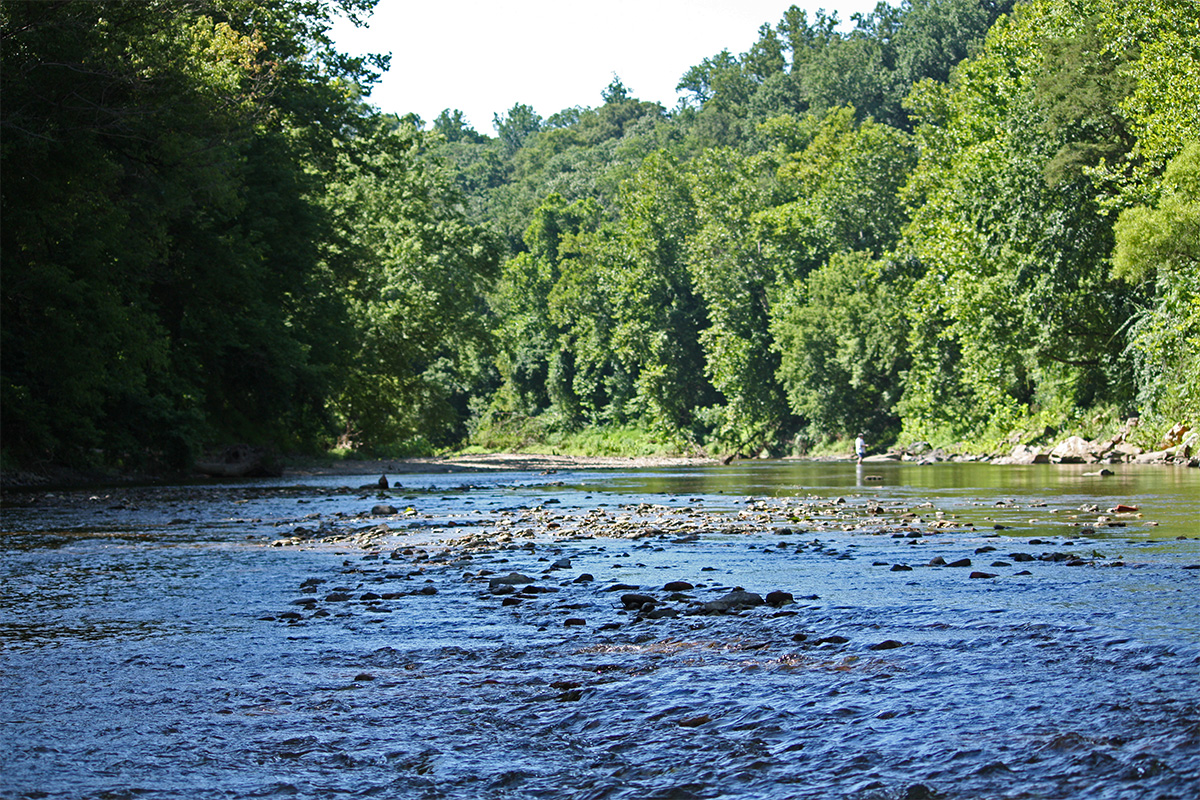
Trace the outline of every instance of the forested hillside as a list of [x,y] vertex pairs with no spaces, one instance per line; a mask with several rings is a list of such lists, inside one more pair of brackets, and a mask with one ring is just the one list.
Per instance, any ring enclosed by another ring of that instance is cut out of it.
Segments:
[[[473,131],[451,107],[433,122],[383,115],[362,99],[385,60],[350,59],[332,50],[325,7],[299,1],[1,2],[2,444],[6,463],[186,464],[205,449],[238,440],[294,452],[342,445],[399,456],[467,443],[513,447],[581,431],[629,431],[681,451],[785,454],[865,431],[871,441],[969,442],[978,449],[1031,442],[1069,431],[1090,435],[1134,415],[1148,444],[1178,423],[1200,426],[1200,2],[1188,0],[910,0],[840,26],[835,18],[784,7],[748,51],[681,66],[677,108],[642,101],[615,76],[609,87],[580,88],[600,101],[541,117],[526,104],[496,114],[494,132]],[[349,13],[365,15],[374,0],[342,0]]]

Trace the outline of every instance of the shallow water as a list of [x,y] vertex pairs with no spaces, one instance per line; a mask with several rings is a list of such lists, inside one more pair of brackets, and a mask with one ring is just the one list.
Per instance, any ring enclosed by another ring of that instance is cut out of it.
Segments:
[[[1200,791],[1200,568],[1200,472],[1148,467],[1104,478],[1083,476],[1084,468],[752,463],[718,468],[401,476],[404,487],[386,492],[343,488],[346,477],[6,496],[0,543],[0,796],[67,798],[240,798],[244,797],[581,798],[1192,798]],[[793,603],[700,613],[734,588],[793,594]],[[632,592],[652,595],[671,616],[653,619],[621,602]],[[490,580],[516,571],[535,579],[506,595],[492,592]],[[666,591],[670,581],[687,581],[692,589]],[[397,513],[371,513],[382,502]]]

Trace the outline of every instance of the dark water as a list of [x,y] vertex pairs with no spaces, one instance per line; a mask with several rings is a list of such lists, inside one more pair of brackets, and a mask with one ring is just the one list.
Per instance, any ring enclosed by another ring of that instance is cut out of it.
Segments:
[[[1195,798],[1200,786],[1200,568],[1200,472],[1147,467],[1100,479],[1068,467],[833,465],[758,462],[726,468],[402,476],[404,487],[384,494],[341,486],[374,479],[316,478],[232,485],[5,496],[0,553],[0,797],[76,798],[398,797],[403,798]],[[795,602],[705,614],[703,605],[734,590],[789,592]],[[619,583],[655,598],[666,616],[624,607]],[[535,580],[507,594],[492,593],[490,580],[517,571]],[[666,591],[670,581],[687,581],[692,589]],[[397,513],[371,514],[383,502]]]

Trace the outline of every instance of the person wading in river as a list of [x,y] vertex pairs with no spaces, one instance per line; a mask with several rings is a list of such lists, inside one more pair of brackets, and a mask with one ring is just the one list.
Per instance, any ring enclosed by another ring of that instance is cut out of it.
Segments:
[[862,464],[864,458],[866,454],[866,449],[864,435],[861,431],[855,441],[855,452],[858,464]]

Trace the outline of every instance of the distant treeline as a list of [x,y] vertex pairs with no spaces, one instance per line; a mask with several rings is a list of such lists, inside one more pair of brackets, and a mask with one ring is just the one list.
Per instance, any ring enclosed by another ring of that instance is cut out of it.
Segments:
[[[1181,421],[1200,426],[1200,17],[1195,0],[911,0],[853,19],[853,27],[791,7],[743,54],[724,51],[682,71],[677,108],[641,101],[615,76],[596,107],[567,108],[546,119],[521,103],[495,118],[495,137],[474,131],[450,108],[431,122],[382,114],[363,99],[387,58],[346,58],[328,40],[329,8],[300,0],[179,0],[41,3],[0,0],[0,247],[3,458],[6,464],[85,463],[182,467],[205,449],[235,440],[296,452],[348,445],[401,456],[473,441],[492,446],[592,427],[637,428],[683,449],[777,454],[865,431],[873,441],[1028,442],[1066,430],[1086,433],[1137,414],[1148,437]],[[363,17],[375,0],[340,0],[342,11]]]

